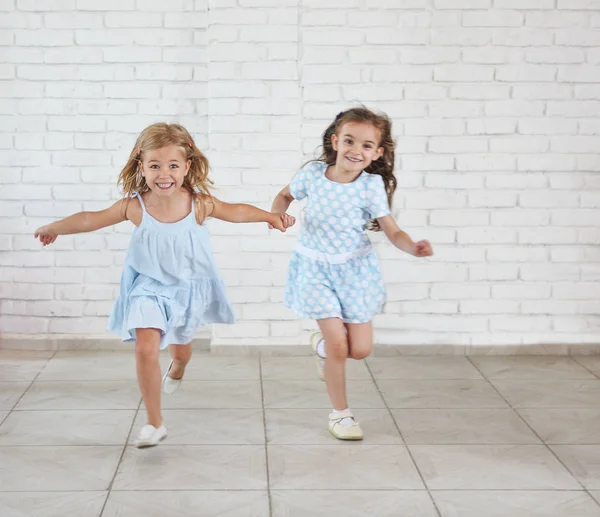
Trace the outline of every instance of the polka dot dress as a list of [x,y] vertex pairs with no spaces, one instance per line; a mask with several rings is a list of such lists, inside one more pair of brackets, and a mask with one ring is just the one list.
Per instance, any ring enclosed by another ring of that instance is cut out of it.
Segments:
[[372,320],[373,316],[381,311],[385,298],[385,289],[377,258],[366,233],[366,226],[370,220],[388,215],[390,211],[383,181],[380,176],[364,172],[352,183],[344,184],[331,181],[324,175],[328,165],[321,162],[310,162],[295,176],[290,185],[291,194],[296,200],[308,199],[303,228],[299,237],[298,246],[290,261],[284,303],[302,317],[312,319],[336,317],[348,323],[364,323]]

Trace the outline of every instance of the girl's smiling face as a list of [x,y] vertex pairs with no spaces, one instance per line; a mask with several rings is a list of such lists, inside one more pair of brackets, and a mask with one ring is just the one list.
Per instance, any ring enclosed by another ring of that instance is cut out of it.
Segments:
[[336,165],[349,172],[360,172],[368,167],[372,161],[376,160],[383,154],[384,150],[380,145],[381,135],[379,130],[374,127],[372,123],[358,122],[349,122],[342,125],[337,134],[332,135],[332,146],[337,152],[337,156]]
[[180,147],[173,145],[158,149],[144,152],[142,159],[142,174],[149,188],[155,193],[162,196],[169,196],[180,189],[191,164],[191,160],[186,160],[186,155]]

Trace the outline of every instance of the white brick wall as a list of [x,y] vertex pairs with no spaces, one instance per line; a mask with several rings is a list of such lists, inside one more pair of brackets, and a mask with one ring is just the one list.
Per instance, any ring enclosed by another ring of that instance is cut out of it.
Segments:
[[[164,2],[156,0],[1,0],[0,5],[0,203],[0,330],[4,336],[35,334],[105,336],[105,324],[116,290],[131,226],[123,225],[92,234],[60,238],[51,249],[43,250],[33,241],[32,231],[47,220],[84,209],[102,209],[118,196],[115,180],[139,130],[157,120],[178,121],[188,127],[211,160],[219,194],[224,200],[254,203],[264,208],[319,143],[320,134],[337,112],[359,101],[392,115],[398,140],[399,188],[393,210],[400,223],[414,238],[429,238],[437,249],[435,258],[423,261],[400,254],[379,235],[374,236],[388,287],[386,312],[376,319],[376,341],[393,344],[495,344],[600,342],[599,302],[600,282],[600,160],[598,150],[600,127],[600,3],[596,0],[179,0]],[[281,304],[287,263],[298,229],[284,235],[270,234],[263,225],[230,225],[212,221],[213,247],[240,321],[236,326],[217,326],[213,332],[214,344],[300,344],[314,324],[299,320]]]

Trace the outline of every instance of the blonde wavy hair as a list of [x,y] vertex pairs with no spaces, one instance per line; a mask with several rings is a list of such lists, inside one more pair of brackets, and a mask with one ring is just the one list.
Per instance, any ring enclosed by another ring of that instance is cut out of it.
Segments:
[[214,182],[208,177],[209,171],[209,162],[205,155],[199,150],[189,132],[182,126],[178,124],[156,123],[144,129],[139,135],[127,161],[119,176],[118,183],[122,188],[124,197],[129,200],[135,193],[140,195],[150,190],[141,172],[142,159],[144,152],[151,151],[173,145],[181,148],[187,160],[191,162],[189,170],[183,181],[183,186],[191,193],[194,202],[196,221],[201,224],[205,217],[205,209],[200,196],[204,194],[211,197],[210,191]]

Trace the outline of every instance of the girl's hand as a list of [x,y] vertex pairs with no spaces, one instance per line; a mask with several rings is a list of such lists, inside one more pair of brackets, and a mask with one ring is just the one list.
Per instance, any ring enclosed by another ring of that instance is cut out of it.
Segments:
[[426,240],[422,240],[415,243],[414,250],[412,254],[416,257],[427,257],[433,255],[433,250],[431,244]]
[[295,218],[285,213],[273,213],[271,221],[269,221],[268,225],[270,230],[275,228],[283,232],[285,232],[287,228],[292,227],[295,223]]
[[41,243],[45,246],[53,243],[57,239],[58,235],[52,228],[52,225],[48,225],[39,228],[36,230],[34,236],[37,240],[38,237]]

